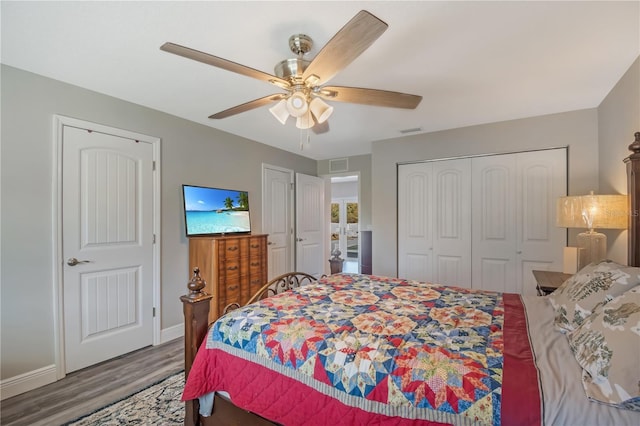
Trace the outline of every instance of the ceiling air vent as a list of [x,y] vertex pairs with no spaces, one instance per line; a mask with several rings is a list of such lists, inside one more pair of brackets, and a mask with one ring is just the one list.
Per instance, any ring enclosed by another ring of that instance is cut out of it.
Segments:
[[348,171],[348,158],[341,158],[339,159],[335,159],[329,160],[329,169],[331,173],[341,172],[345,172]]
[[414,127],[416,128],[411,128],[400,130],[400,133],[403,134],[415,133],[419,132],[423,130],[421,127]]

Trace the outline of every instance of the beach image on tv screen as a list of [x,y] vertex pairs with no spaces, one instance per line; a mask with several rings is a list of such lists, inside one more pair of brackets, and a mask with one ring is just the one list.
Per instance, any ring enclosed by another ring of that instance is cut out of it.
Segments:
[[224,234],[229,233],[250,233],[250,221],[248,199],[248,192],[240,191],[183,185],[183,190],[185,209],[185,221],[188,235]]

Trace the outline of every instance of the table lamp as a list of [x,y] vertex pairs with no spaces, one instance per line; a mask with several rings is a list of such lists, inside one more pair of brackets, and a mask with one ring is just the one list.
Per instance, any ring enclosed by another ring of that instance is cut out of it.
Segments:
[[577,246],[583,250],[585,264],[595,262],[606,259],[606,250],[607,246],[606,235],[595,231],[595,229],[626,229],[628,225],[628,201],[626,195],[594,195],[592,190],[589,195],[560,197],[557,202],[556,226],[570,228],[587,228],[588,232],[582,232],[577,235]]

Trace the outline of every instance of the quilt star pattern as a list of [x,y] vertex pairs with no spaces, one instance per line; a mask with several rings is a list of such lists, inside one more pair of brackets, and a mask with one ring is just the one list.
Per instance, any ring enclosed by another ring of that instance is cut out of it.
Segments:
[[502,390],[504,305],[502,294],[385,277],[341,274],[326,277],[316,282],[269,298],[234,311],[219,319],[209,331],[206,348],[233,348],[233,354],[244,353],[247,359],[273,370],[286,372],[291,377],[303,377],[305,383],[311,386],[317,385],[334,398],[352,404],[359,399],[398,408],[422,408],[465,418],[482,424],[499,425]]

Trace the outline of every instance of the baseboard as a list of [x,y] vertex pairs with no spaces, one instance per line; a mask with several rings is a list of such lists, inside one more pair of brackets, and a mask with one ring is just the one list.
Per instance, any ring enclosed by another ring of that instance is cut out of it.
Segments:
[[57,373],[56,366],[52,364],[52,365],[45,367],[0,381],[0,401],[57,381]]
[[[27,392],[54,382],[58,380],[56,366],[53,364],[45,367],[0,381],[0,400],[7,399],[25,392]],[[161,343],[165,343],[184,336],[184,324],[181,324],[161,330]]]
[[167,328],[161,330],[160,339],[160,344],[179,338],[184,336],[184,325],[182,322],[181,324]]

